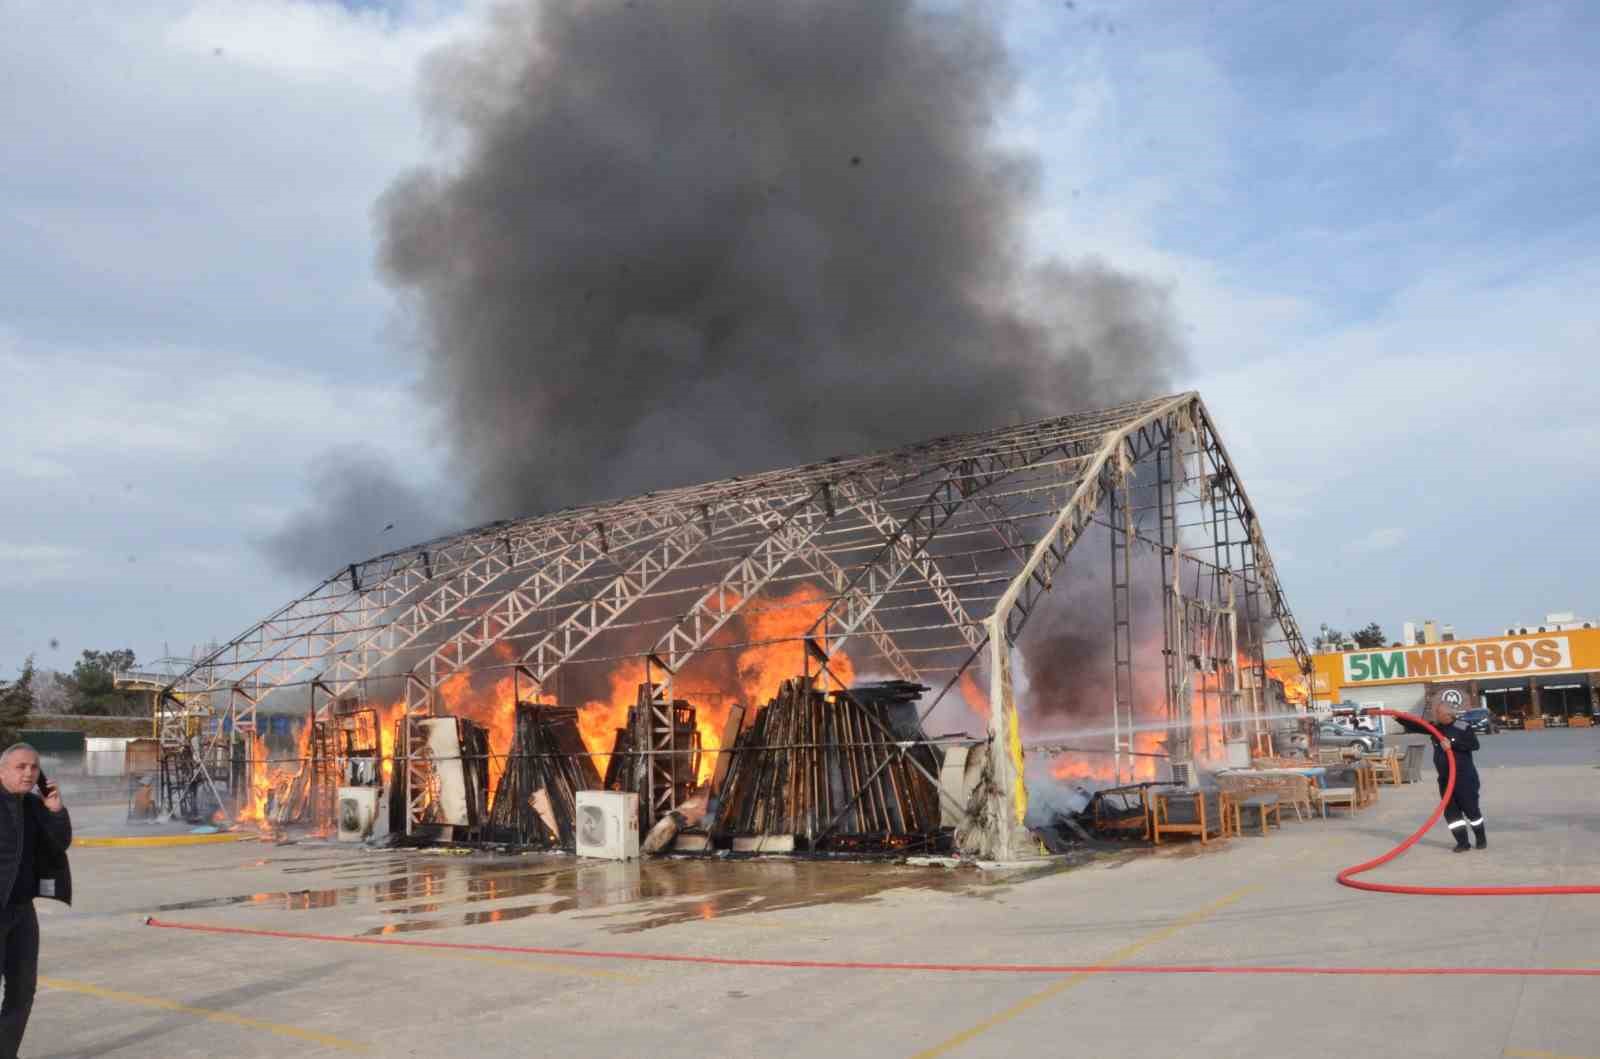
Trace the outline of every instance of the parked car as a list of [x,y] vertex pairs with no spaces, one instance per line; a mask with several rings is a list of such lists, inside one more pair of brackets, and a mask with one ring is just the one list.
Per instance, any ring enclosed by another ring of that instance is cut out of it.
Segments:
[[1320,723],[1317,730],[1319,744],[1324,747],[1357,746],[1364,752],[1382,751],[1384,738],[1379,733],[1362,731],[1328,723]]
[[1498,720],[1487,708],[1480,707],[1462,711],[1459,720],[1473,731],[1482,734],[1496,734],[1501,728]]

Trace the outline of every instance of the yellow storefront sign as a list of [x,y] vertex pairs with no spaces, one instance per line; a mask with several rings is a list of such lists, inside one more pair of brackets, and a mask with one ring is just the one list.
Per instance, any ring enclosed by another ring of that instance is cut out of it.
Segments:
[[[1407,647],[1362,650],[1313,655],[1315,694],[1320,698],[1339,699],[1344,688],[1440,681],[1453,681],[1600,670],[1600,629],[1582,629],[1531,636],[1495,637]],[[1298,671],[1292,658],[1269,659],[1268,670],[1280,679],[1298,679]]]

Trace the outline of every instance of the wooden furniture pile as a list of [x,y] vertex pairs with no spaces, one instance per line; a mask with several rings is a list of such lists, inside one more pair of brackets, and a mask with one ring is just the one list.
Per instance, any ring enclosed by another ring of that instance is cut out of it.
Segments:
[[713,792],[714,809],[708,828],[716,839],[731,840],[735,851],[780,851],[788,849],[864,852],[939,848],[948,841],[948,831],[941,831],[938,757],[927,743],[915,708],[923,686],[900,681],[861,685],[846,691],[822,692],[808,677],[789,679],[736,738],[723,779]]
[[537,849],[575,849],[576,791],[600,788],[600,776],[581,737],[576,708],[532,703],[518,703],[515,712],[515,730],[505,767],[495,787],[486,834],[487,839]]

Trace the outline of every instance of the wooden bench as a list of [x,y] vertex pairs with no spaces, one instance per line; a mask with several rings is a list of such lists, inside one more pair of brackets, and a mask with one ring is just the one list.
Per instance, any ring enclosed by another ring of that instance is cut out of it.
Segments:
[[1289,804],[1300,821],[1316,815],[1314,799],[1312,792],[1316,785],[1311,776],[1292,771],[1240,771],[1219,774],[1218,783],[1226,790],[1277,795],[1280,805]]
[[1281,828],[1280,801],[1278,795],[1271,793],[1223,792],[1224,834],[1241,835],[1245,810],[1253,810],[1260,825],[1260,832],[1263,837],[1267,836],[1269,823]]

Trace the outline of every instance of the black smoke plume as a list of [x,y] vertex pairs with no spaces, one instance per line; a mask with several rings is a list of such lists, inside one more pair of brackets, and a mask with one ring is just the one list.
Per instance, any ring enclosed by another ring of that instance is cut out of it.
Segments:
[[400,475],[380,453],[356,449],[339,449],[323,454],[311,475],[312,504],[289,516],[279,528],[256,544],[273,564],[288,573],[310,577],[328,577],[348,564],[431,537],[450,528],[440,509]]
[[901,0],[661,0],[549,0],[500,8],[485,36],[435,56],[424,69],[425,105],[440,134],[441,159],[399,178],[378,203],[382,271],[412,307],[427,365],[426,389],[441,407],[455,459],[483,517],[506,517],[1150,395],[1166,389],[1181,359],[1165,291],[1096,262],[1030,262],[1023,247],[1038,180],[1035,160],[1001,146],[996,127],[1017,80],[990,4],[935,11]]

